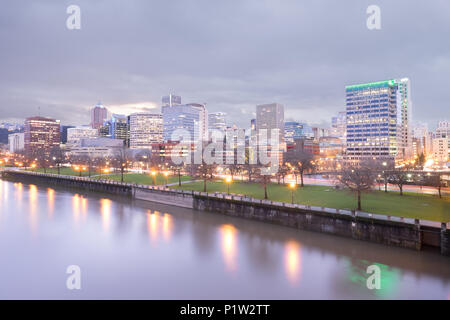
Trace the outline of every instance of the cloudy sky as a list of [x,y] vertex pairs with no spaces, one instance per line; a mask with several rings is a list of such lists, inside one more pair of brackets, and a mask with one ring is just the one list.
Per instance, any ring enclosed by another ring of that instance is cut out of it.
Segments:
[[[323,1],[281,0],[218,0],[122,1],[106,0],[37,1],[3,0],[0,10],[0,119],[21,119],[38,113],[60,119],[64,125],[89,123],[89,108],[100,100],[115,113],[126,113],[152,108],[159,112],[161,96],[171,92],[181,95],[184,102],[205,102],[210,112],[223,111],[228,113],[228,123],[247,127],[257,104],[275,102],[284,103],[286,118],[326,125],[335,113],[344,109],[345,85],[395,78],[410,77],[412,85],[413,118],[434,127],[439,119],[450,119],[450,1],[370,0]],[[71,3],[81,7],[81,30],[66,29],[67,8]],[[371,3],[381,7],[381,30],[368,30],[366,9]]]

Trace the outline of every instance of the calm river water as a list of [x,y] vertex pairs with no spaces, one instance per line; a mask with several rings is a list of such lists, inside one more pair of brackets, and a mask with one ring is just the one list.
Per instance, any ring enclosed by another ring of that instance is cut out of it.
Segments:
[[[390,247],[223,216],[209,213],[103,195],[67,191],[50,187],[0,181],[0,298],[57,299],[123,298],[128,299],[359,299],[450,299],[450,259],[431,251],[418,252]],[[374,263],[381,268],[381,290],[368,290],[366,284],[366,268]],[[81,271],[81,290],[68,290],[66,286],[67,275],[66,270],[69,265],[78,265]]]

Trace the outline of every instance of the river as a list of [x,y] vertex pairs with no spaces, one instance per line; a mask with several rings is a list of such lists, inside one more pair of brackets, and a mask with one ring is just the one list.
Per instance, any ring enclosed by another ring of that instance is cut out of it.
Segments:
[[[419,252],[304,231],[198,211],[105,195],[63,190],[58,188],[0,181],[0,299],[276,299],[450,299],[450,260],[431,250]],[[69,290],[66,285],[68,266],[79,266],[81,273],[81,290]],[[377,265],[381,271],[381,289],[367,289],[366,280],[369,276],[366,272],[368,265]]]

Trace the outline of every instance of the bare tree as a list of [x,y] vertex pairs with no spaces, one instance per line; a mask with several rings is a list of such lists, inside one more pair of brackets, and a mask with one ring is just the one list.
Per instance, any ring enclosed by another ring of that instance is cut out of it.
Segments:
[[64,155],[60,147],[61,146],[54,146],[50,151],[50,156],[55,166],[56,166],[58,175],[60,174],[60,167],[64,160]]
[[438,190],[439,198],[442,198],[442,194],[441,190],[444,185],[443,181],[441,177],[441,174],[437,173],[432,176],[429,177],[428,181],[430,185],[437,188]]
[[38,167],[42,168],[44,171],[44,173],[47,173],[47,169],[49,166],[49,152],[43,148],[38,148],[32,152],[31,156],[37,163]]
[[128,166],[128,163],[131,158],[131,152],[124,146],[120,148],[115,152],[114,162],[114,166],[119,168],[121,176],[121,182],[124,182],[124,174]]
[[298,151],[294,151],[286,153],[286,160],[292,168],[294,172],[296,179],[299,174],[301,181],[300,186],[304,188],[304,173],[314,171],[315,167],[313,155],[304,151],[300,150]]
[[268,198],[268,186],[271,182],[272,175],[265,172],[267,168],[267,166],[265,166],[259,168],[259,172],[256,179],[259,184],[264,188],[264,199],[267,200]]
[[240,173],[242,169],[241,165],[235,163],[233,164],[229,164],[227,167],[227,168],[232,180],[234,180],[234,176],[238,175]]
[[288,175],[290,171],[290,167],[285,163],[279,167],[277,172],[276,174],[278,185],[282,181],[283,184],[285,184],[285,179],[287,175]]
[[348,164],[343,166],[337,178],[339,183],[344,187],[348,189],[357,195],[357,210],[362,210],[361,199],[361,194],[365,192],[370,192],[375,183],[376,174],[370,166],[363,164],[356,165]]
[[399,187],[400,192],[400,196],[404,195],[403,194],[403,189],[404,185],[408,182],[408,173],[405,171],[395,170],[397,171],[391,171],[389,174],[389,179],[395,184]]
[[217,165],[215,164],[207,164],[204,160],[203,163],[199,165],[193,165],[193,175],[195,178],[203,180],[203,192],[207,192],[207,181],[209,181],[213,180],[213,176],[215,171],[216,171]]
[[148,149],[146,149],[141,151],[136,155],[136,160],[141,162],[145,164],[146,168],[148,171],[151,164],[152,156],[152,151]]

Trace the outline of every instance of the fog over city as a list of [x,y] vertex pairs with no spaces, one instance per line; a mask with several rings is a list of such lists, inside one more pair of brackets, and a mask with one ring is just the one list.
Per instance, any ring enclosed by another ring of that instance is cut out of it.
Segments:
[[[12,1],[2,4],[0,11],[0,91],[1,119],[15,119],[22,121],[24,117],[39,114],[59,119],[64,124],[89,124],[89,109],[100,100],[113,112],[126,114],[147,109],[159,110],[162,96],[172,92],[182,96],[184,102],[206,103],[209,112],[226,111],[229,123],[248,128],[257,104],[279,102],[285,105],[286,118],[314,123],[329,123],[332,116],[345,109],[345,85],[405,77],[410,78],[414,121],[428,122],[432,129],[439,119],[449,118],[450,42],[446,40],[450,34],[449,1],[417,2],[405,1],[263,1],[259,0],[223,1],[129,1],[125,7],[122,1],[78,1]],[[66,29],[66,7],[76,3],[81,9],[81,30]],[[371,3],[381,7],[381,30],[368,30],[366,9]]]

